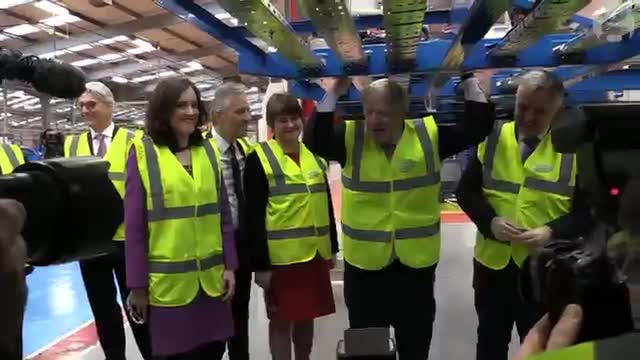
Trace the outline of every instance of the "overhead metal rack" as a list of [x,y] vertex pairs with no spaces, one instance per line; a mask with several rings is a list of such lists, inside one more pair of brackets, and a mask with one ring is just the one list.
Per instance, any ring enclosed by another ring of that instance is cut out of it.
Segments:
[[[219,0],[220,5],[239,21],[240,26],[229,26],[194,0],[155,0],[158,4],[238,51],[239,72],[255,75],[292,80],[290,90],[300,97],[320,99],[324,91],[309,80],[314,78],[368,75],[373,78],[401,74],[410,78],[408,89],[413,101],[420,101],[436,86],[440,98],[455,97],[459,72],[486,69],[498,69],[493,78],[492,93],[499,96],[497,83],[514,76],[528,68],[553,68],[574,89],[584,90],[583,83],[595,84],[594,79],[616,79],[592,87],[594,93],[585,99],[601,98],[605,91],[616,90],[621,76],[637,76],[637,69],[617,71],[629,59],[640,54],[640,28],[619,26],[637,13],[635,5],[622,8],[601,25],[602,33],[622,35],[620,41],[608,41],[605,35],[585,46],[584,39],[596,29],[592,20],[574,14],[589,4],[590,0],[544,0],[538,3],[522,22],[513,28],[501,39],[485,39],[487,32],[512,4],[512,0],[476,0],[472,6],[438,11],[425,10],[426,0],[383,0],[383,14],[351,17],[343,0],[301,0],[310,19],[289,22],[266,0]],[[452,39],[422,38],[422,27],[426,24],[444,24],[461,25],[458,34]],[[370,28],[386,28],[386,43],[362,45],[356,31]],[[313,33],[324,38],[329,47],[311,49],[301,40]],[[359,101],[359,92],[352,87],[343,100],[355,103]],[[559,30],[568,20],[579,24],[573,33]],[[261,38],[272,51],[266,51],[255,44],[254,37]],[[517,0],[520,7],[523,0]]]

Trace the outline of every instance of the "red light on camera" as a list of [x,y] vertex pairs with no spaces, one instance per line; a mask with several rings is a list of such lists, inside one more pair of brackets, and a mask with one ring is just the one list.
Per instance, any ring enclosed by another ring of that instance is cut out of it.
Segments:
[[613,196],[618,196],[620,192],[621,191],[617,188],[611,188],[610,191],[610,195]]

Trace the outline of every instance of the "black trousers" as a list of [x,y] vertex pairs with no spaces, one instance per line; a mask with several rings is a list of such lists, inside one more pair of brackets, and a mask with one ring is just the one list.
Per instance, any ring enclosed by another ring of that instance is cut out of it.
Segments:
[[235,272],[236,284],[236,288],[234,296],[232,300],[232,313],[235,327],[234,336],[227,341],[227,346],[230,360],[249,360],[249,305],[251,288],[252,274],[247,266],[242,266],[239,270]]
[[475,295],[475,306],[479,323],[477,331],[477,341],[476,360],[508,360],[508,350],[514,322],[522,342],[532,326],[544,315],[539,309],[535,309],[525,304],[520,294],[519,285],[521,270],[512,260],[505,269],[493,270],[486,267],[474,260],[474,269],[473,284]]
[[344,293],[351,328],[384,327],[393,326],[398,353],[400,360],[423,360],[428,359],[436,307],[434,295],[434,283],[436,266],[420,269],[412,269],[396,261],[380,271],[364,271],[345,262],[344,283]]
[[212,342],[201,346],[191,351],[184,353],[161,357],[155,357],[154,360],[222,360],[225,350],[225,344],[224,340],[219,342]]
[[[115,249],[112,253],[96,258],[81,261],[80,265],[82,276],[89,302],[94,318],[99,340],[105,354],[106,360],[126,360],[125,335],[121,308],[117,302],[117,290],[114,281],[114,273],[120,291],[122,303],[125,304],[129,293],[126,283],[124,256],[124,243],[115,242]],[[135,324],[129,316],[128,311],[125,311],[127,317],[140,352],[145,360],[151,359],[150,339],[147,326]]]

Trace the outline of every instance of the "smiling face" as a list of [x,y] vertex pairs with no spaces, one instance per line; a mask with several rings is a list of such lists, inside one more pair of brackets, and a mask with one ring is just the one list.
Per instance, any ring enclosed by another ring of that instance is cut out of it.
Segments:
[[552,122],[562,105],[562,97],[552,91],[542,88],[537,88],[524,84],[518,87],[516,98],[515,117],[519,133],[522,137],[541,136],[550,128]]
[[197,96],[192,87],[189,87],[183,92],[179,98],[173,115],[170,122],[170,126],[178,137],[187,137],[195,131],[198,124],[199,115],[200,115]]
[[288,143],[298,141],[298,140],[303,128],[303,123],[302,119],[299,115],[293,114],[286,114],[284,115],[280,115],[275,118],[273,125],[274,136],[277,141],[284,143]]
[[89,92],[84,92],[78,100],[78,106],[82,118],[88,126],[97,131],[101,131],[106,128],[111,124],[112,120],[113,106],[110,104],[103,101]]

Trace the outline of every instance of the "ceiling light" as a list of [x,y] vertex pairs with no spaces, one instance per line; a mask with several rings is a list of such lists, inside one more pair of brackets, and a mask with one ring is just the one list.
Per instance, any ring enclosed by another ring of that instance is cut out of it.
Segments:
[[77,52],[89,49],[93,48],[92,47],[92,46],[88,44],[83,44],[81,45],[80,45],[68,48],[68,50],[73,52]]
[[39,22],[49,26],[55,27],[70,23],[76,22],[81,20],[81,19],[73,15],[69,14],[65,14],[57,16],[56,16],[45,19]]
[[97,63],[101,62],[100,61],[99,59],[83,59],[85,60],[75,61],[77,62],[72,62],[71,65],[78,67],[82,67],[90,65]]
[[177,73],[174,71],[167,71],[159,73],[156,75],[159,77],[165,77],[174,75]]
[[204,67],[201,64],[195,61],[190,61],[192,62],[187,63],[188,66],[195,69],[201,69]]
[[48,58],[52,58],[68,53],[68,51],[66,50],[57,50],[57,51],[46,53],[38,55],[39,58],[48,59]]
[[195,86],[199,89],[207,89],[212,87],[213,86],[212,84],[200,83]]
[[118,83],[127,83],[128,81],[129,80],[123,77],[117,76],[115,76],[111,78],[112,81]]
[[153,48],[153,45],[146,41],[139,39],[135,39],[131,41],[132,43],[137,45],[141,48]]
[[34,6],[40,8],[40,9],[55,15],[62,15],[67,14],[70,12],[66,8],[46,0],[42,0],[34,4]]
[[3,0],[1,1],[0,2],[0,9],[7,9],[12,7],[15,6],[26,4],[33,2],[33,0]]
[[22,24],[5,29],[4,32],[15,35],[20,36],[40,31],[40,29],[32,25],[28,24]]
[[105,55],[99,56],[99,59],[106,61],[110,61],[122,58],[123,56],[123,55],[116,53],[111,53]]
[[105,39],[104,39],[98,42],[101,44],[107,45],[112,44],[116,42],[123,42],[128,40],[130,39],[126,36],[122,35],[114,37],[111,38]]

